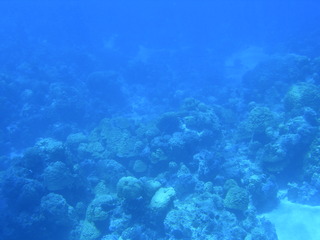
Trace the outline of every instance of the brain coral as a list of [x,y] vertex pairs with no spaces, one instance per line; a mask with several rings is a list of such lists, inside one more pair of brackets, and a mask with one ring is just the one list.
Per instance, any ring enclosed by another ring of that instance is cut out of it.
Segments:
[[248,192],[244,188],[238,187],[233,187],[229,189],[224,200],[224,203],[225,207],[232,210],[243,211],[247,210],[249,202],[249,196]]
[[272,125],[274,118],[273,114],[269,108],[265,107],[254,107],[250,112],[248,116],[247,123],[247,127],[250,132],[255,133],[260,133],[265,132],[266,128]]
[[317,86],[313,84],[309,83],[299,83],[301,84],[296,84],[292,86],[290,90],[287,93],[284,99],[284,105],[287,111],[296,111],[303,108],[308,107],[310,107],[317,111],[320,110],[320,88]]
[[151,200],[150,205],[151,209],[155,210],[160,211],[166,210],[172,201],[175,195],[176,194],[174,189],[171,187],[167,188],[160,188],[154,195]]
[[119,181],[117,185],[117,193],[120,198],[123,198],[127,200],[133,200],[138,198],[143,195],[142,194],[143,192],[142,183],[139,179],[129,176],[127,177],[122,177]]
[[55,191],[64,189],[68,187],[72,184],[73,180],[73,178],[70,171],[66,165],[65,163],[59,161],[57,162],[51,163],[44,171],[44,182],[47,189],[51,191]]

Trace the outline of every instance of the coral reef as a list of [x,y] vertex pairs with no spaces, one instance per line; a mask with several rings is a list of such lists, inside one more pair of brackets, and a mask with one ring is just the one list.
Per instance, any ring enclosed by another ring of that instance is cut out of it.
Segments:
[[[261,215],[276,208],[282,199],[309,205],[320,205],[320,143],[319,120],[320,113],[319,58],[293,54],[271,56],[256,63],[249,69],[240,69],[244,74],[241,82],[221,84],[226,79],[221,75],[208,76],[203,72],[197,72],[191,68],[182,73],[170,67],[178,56],[181,62],[185,60],[181,50],[167,52],[163,50],[149,52],[141,46],[139,51],[144,57],[129,57],[115,49],[113,54],[126,59],[119,60],[121,67],[109,60],[108,65],[103,61],[97,64],[92,56],[84,50],[77,52],[80,56],[65,64],[34,64],[27,58],[16,67],[0,66],[0,111],[2,115],[0,122],[0,209],[2,213],[0,217],[0,239],[14,240],[18,239],[111,240],[189,239],[220,240],[277,240],[277,234],[273,224]],[[83,61],[83,70],[71,66],[74,61]],[[205,87],[196,87],[199,81],[205,81]],[[166,61],[157,55],[167,54]],[[155,66],[147,61],[150,56]],[[199,75],[211,80],[199,79]],[[182,75],[188,79],[182,82]]]

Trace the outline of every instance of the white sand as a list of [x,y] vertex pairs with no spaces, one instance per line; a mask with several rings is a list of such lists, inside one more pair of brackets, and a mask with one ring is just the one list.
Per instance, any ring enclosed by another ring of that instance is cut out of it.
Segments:
[[292,203],[284,199],[280,204],[278,208],[271,212],[263,215],[265,217],[271,221],[275,225],[279,240],[320,240],[320,206],[315,207],[306,205]]

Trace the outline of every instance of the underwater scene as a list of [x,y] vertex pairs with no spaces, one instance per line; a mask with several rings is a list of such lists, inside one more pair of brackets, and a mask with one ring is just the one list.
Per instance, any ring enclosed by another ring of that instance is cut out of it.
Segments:
[[69,1],[5,1],[0,3],[0,240],[320,240],[320,1],[285,0],[281,1],[226,0],[198,1],[193,0],[133,1],[89,1],[85,0]]

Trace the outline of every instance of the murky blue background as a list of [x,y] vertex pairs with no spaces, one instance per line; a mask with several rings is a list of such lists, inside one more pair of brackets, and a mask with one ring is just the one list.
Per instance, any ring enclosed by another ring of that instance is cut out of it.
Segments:
[[[96,240],[123,239],[245,239],[316,239],[319,235],[313,223],[318,222],[318,217],[309,213],[320,204],[320,160],[319,156],[320,72],[320,3],[315,1],[85,1],[1,1],[0,6],[0,198],[1,218],[0,239]],[[298,220],[285,226],[275,219],[289,220],[293,215]],[[298,225],[301,230],[299,234],[290,235]]]

